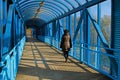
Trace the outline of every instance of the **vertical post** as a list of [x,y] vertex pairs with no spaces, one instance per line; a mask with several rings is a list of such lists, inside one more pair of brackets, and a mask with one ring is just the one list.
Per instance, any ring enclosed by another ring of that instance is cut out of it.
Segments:
[[18,28],[18,17],[15,13],[15,25],[16,23],[15,28],[15,35],[16,33],[15,40],[15,44],[17,44],[18,40],[18,30],[17,32]]
[[[63,34],[63,26],[64,26],[63,18],[59,20],[60,26],[59,28],[60,31],[59,31],[60,37],[59,39],[60,39],[59,41],[59,45],[61,44],[61,39]],[[61,48],[58,48],[61,49]],[[59,46],[59,47],[61,47]]]
[[[86,16],[87,20],[87,23],[86,21],[87,25],[87,30],[88,28],[87,33],[87,42],[88,46],[87,44],[88,52],[87,50],[88,54],[88,64],[90,64],[91,55],[90,57],[90,55],[91,53],[89,49],[90,49],[90,40],[91,36],[90,33],[91,35],[90,26],[90,16],[89,18],[88,14],[86,14],[87,18]],[[86,11],[86,13],[87,13],[87,12]]]
[[55,46],[55,37],[56,25],[56,21],[53,21],[52,24],[52,45]]
[[[71,26],[72,22],[71,15],[69,15],[68,18],[68,28],[70,29],[68,29],[70,33],[71,38],[72,40],[72,35],[71,37],[72,33],[72,24]],[[72,53],[70,50],[70,55]]]
[[58,50],[60,47],[59,48],[60,41],[60,25],[61,27],[60,22],[60,18],[58,21]]
[[3,24],[5,25],[7,21],[7,8],[6,4],[7,6],[7,1],[5,0],[3,2],[3,10],[4,8],[3,13]]
[[85,9],[85,24],[84,24],[86,28],[85,40],[86,42],[86,48],[88,49],[87,52],[88,55],[86,56],[88,56],[87,59],[88,64],[90,64],[90,58],[91,60],[90,52],[89,48],[90,50],[90,19],[87,13],[87,9]]
[[19,24],[18,28],[19,36],[19,42],[20,40],[20,31],[21,23],[20,18],[18,18],[18,22]]
[[15,11],[14,9],[13,16],[13,23],[14,21],[13,28],[13,46],[15,46],[15,36],[16,38],[15,33],[16,32],[15,29],[16,26],[15,23],[16,25],[15,20]]
[[24,34],[26,30],[24,25],[24,21],[22,24],[22,37],[25,36]]
[[66,29],[70,30],[69,29],[69,16],[66,16]]
[[120,1],[120,0],[112,0],[111,4],[112,2],[112,15],[111,13],[112,16],[111,27],[112,25],[111,29],[112,27],[111,31],[112,29],[111,34],[112,32],[111,37],[111,47],[114,48],[120,49],[120,41],[119,43],[120,39],[120,36],[117,34],[120,34],[119,31],[120,33],[120,3],[119,5]]
[[62,18],[61,20],[62,22],[62,26],[64,30],[64,18]]
[[[76,40],[75,38],[73,45],[74,43],[73,47],[74,45],[73,51],[73,55],[75,58],[76,50]],[[74,13],[74,34],[76,31],[76,13]]]
[[88,61],[88,54],[86,48],[88,47],[86,45],[87,41],[86,36],[87,32],[86,21],[87,21],[86,18],[86,10],[84,9],[83,13],[84,11],[84,16],[83,27],[83,40],[82,44],[83,42],[83,47],[86,47],[84,48],[83,49],[83,61],[87,63]]
[[[84,61],[83,60],[83,43],[82,45],[83,41],[83,25],[81,24],[82,25],[80,29],[80,62]],[[81,17],[81,11],[80,13],[80,19]]]
[[90,46],[89,47],[90,43],[90,21],[87,13],[87,9],[85,9],[84,12],[85,17],[84,18],[84,26],[83,31],[84,29],[84,36],[83,34],[84,40],[85,45],[83,46],[87,48],[87,50],[84,50],[85,57],[84,55],[85,59],[85,62],[86,60],[89,65],[90,63],[90,50],[89,52]]
[[57,39],[58,41],[58,30],[57,32],[58,28],[57,30],[58,25],[57,24],[58,20],[56,20],[55,25],[55,33],[56,31],[55,38],[55,44],[56,48],[58,48],[57,44],[58,45]]
[[2,40],[3,42],[2,38],[3,40],[3,0],[0,0],[0,62],[2,58],[2,54],[3,44]]
[[[120,0],[112,0],[111,4],[112,2],[112,15],[111,13],[112,18],[111,21],[112,19],[111,24],[111,47],[115,49],[120,49],[120,41],[119,43],[120,39],[120,34],[119,36],[120,32]],[[118,80],[120,80],[120,77],[118,73],[120,73],[119,68],[118,68],[120,64],[119,61],[118,63],[120,56],[119,58],[120,53],[113,52],[114,55],[117,55],[118,59],[111,59],[111,66],[112,64],[111,69],[112,67],[111,72],[112,76],[116,77],[117,76],[118,76]]]
[[59,31],[58,33],[59,29],[59,20],[57,20],[56,23],[56,48],[59,48],[58,41],[59,35]]
[[76,26],[77,28],[76,23],[76,13],[74,13],[74,33],[76,30]]
[[17,31],[18,32],[17,30],[18,28],[17,24],[18,26],[17,22],[18,24],[17,17],[16,13],[14,13],[14,41],[15,39],[14,44],[16,45],[18,40],[16,39],[18,39],[17,35],[18,35]]
[[[99,54],[100,48],[100,39],[98,35],[97,38],[97,58],[96,56],[97,60],[96,58],[97,63],[95,65],[97,66],[95,67],[99,69],[100,67],[100,52]],[[98,12],[97,21],[99,26],[101,26],[101,5],[99,3],[97,6],[97,14]]]
[[22,19],[20,17],[20,41],[22,38]]
[[51,39],[50,45],[52,45],[52,23],[50,23],[50,41]]
[[62,18],[62,21],[63,29],[65,29],[65,18]]
[[120,50],[118,53],[118,76],[117,74],[118,78],[117,80],[120,80]]
[[68,18],[68,27],[70,34],[71,36],[72,34],[72,27],[71,23],[72,23],[71,19],[71,15],[69,15]]
[[54,22],[52,22],[52,26],[51,31],[52,29],[52,35],[51,40],[52,38],[52,43],[50,44],[55,45],[53,44],[54,42]]

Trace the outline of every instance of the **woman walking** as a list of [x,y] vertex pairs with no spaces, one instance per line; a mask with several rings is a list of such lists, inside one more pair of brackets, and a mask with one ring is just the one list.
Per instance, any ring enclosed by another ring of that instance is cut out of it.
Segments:
[[72,49],[72,44],[70,35],[68,30],[64,30],[64,34],[62,36],[60,47],[61,48],[62,48],[63,53],[65,60],[66,63],[67,61],[70,49],[71,47]]

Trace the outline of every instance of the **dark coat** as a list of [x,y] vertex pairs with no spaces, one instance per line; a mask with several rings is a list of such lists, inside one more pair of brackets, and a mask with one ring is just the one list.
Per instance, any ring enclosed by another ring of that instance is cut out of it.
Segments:
[[69,34],[63,34],[61,41],[60,48],[62,48],[62,51],[69,51],[72,46],[71,38]]

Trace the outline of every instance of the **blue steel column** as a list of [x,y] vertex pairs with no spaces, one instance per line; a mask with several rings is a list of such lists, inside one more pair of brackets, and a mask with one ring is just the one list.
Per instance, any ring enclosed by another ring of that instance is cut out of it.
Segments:
[[52,23],[50,23],[50,45],[52,45]]
[[24,32],[25,33],[24,21],[22,24],[22,39],[24,35],[25,36]]
[[[82,45],[83,41],[83,24],[80,29],[80,62],[84,61],[83,60],[83,43]],[[81,15],[80,14],[80,16],[81,16]]]
[[[100,48],[100,39],[98,35],[97,37],[97,53],[98,51],[97,56],[97,62],[96,66],[97,64],[96,68],[100,69],[100,52],[99,54]],[[101,23],[101,5],[99,3],[97,6],[97,14],[98,12],[97,21],[99,26],[101,26],[100,21]]]
[[70,16],[66,16],[66,29],[70,30],[69,29],[69,25],[68,27],[69,22],[69,18],[68,17]]
[[60,38],[61,40],[60,35],[60,28],[61,24],[60,26],[60,20],[58,20],[58,25],[57,23],[58,27],[58,49],[60,49],[59,45],[60,47]]
[[57,49],[58,47],[59,49],[58,40],[59,36],[58,32],[59,28],[59,20],[57,20],[56,23],[56,28],[55,26],[56,30],[55,29],[56,32],[55,37],[56,37],[55,41],[57,41],[55,43],[57,44],[55,44]]
[[76,23],[76,13],[74,13],[74,33],[76,30],[76,26],[77,28]]
[[23,26],[22,20],[20,17],[20,41],[22,38],[22,26],[23,28],[22,24]]
[[52,24],[52,45],[56,47],[54,43],[55,43],[55,35],[56,25],[56,21],[53,21]]
[[59,28],[58,33],[58,41],[59,45],[58,48],[60,49],[61,38],[63,33],[63,25],[61,23],[61,19],[59,19],[58,22],[58,30]]
[[60,22],[60,41],[61,43],[61,39],[63,34],[63,26],[64,22],[63,24],[63,18],[59,20]]
[[6,40],[7,39],[9,40],[5,41],[4,45],[5,46],[7,46],[7,48],[8,49],[4,50],[4,54],[5,53],[11,49],[11,45],[10,47],[11,43],[11,38],[12,34],[11,36],[12,23],[13,13],[14,8],[13,5],[11,5],[8,12],[8,21],[10,22],[7,22],[6,27],[6,32],[4,34],[4,39]]
[[[72,33],[72,22],[71,15],[69,15],[68,18],[68,29],[70,33],[71,39],[72,41],[72,35],[71,37]],[[70,51],[70,55],[72,53],[74,53]]]
[[55,25],[55,34],[54,32],[55,36],[55,44],[56,48],[58,48],[57,44],[58,45],[57,41],[58,39],[58,35],[57,31],[58,33],[57,29],[58,31],[57,26],[58,28],[57,24],[58,20],[56,20]]
[[20,32],[19,37],[20,35],[20,41],[22,37],[21,35],[22,31],[22,19],[18,20],[20,21],[20,26],[19,30]]
[[50,44],[51,37],[50,36],[50,24],[46,24],[48,25],[48,31],[49,43]]
[[[87,10],[88,9],[83,10],[85,11],[84,14],[84,24],[82,25],[84,25],[83,29],[84,33],[83,31],[84,35],[83,33],[84,42],[84,44],[85,42],[84,47],[90,49],[90,45],[89,47],[90,41],[90,23],[89,25],[90,21],[88,17]],[[84,49],[84,53],[85,63],[86,61],[89,65],[90,63],[89,64],[90,59],[90,54],[89,50]]]
[[7,1],[5,0],[3,2],[3,20],[4,26],[6,24],[7,20],[7,8],[6,4],[7,6]]
[[14,40],[13,38],[14,44],[13,43],[14,47],[16,43],[15,38],[16,40],[16,24],[15,20],[16,22],[16,17],[15,10],[13,16],[15,17],[13,18],[14,24],[13,24],[14,26],[13,30],[14,28],[13,32],[14,30],[13,35],[13,36]]
[[18,30],[17,34],[18,32],[18,43],[20,39],[20,25],[21,23],[19,17],[18,18],[18,25],[17,32]]
[[18,23],[17,19],[17,15],[15,13],[14,15],[15,21],[14,19],[15,27],[15,46],[17,43],[17,28],[16,30],[17,26],[17,21]]
[[[120,49],[120,34],[119,36],[120,32],[120,0],[112,0],[111,4],[112,2],[112,16],[111,29],[111,47],[116,49]],[[118,80],[120,80],[120,66],[117,65],[120,65],[120,62],[119,64],[118,60],[120,60],[120,59],[116,60],[115,62],[115,60],[111,60],[114,61],[111,63],[114,63],[112,67],[112,68],[116,69],[114,70],[116,71],[112,70],[112,74],[115,75],[117,74],[117,70],[118,71],[118,75],[116,76],[118,76]],[[113,54],[118,56],[118,58],[120,58],[119,55],[120,57],[120,53],[113,53]]]
[[[82,44],[81,46],[81,44],[83,41],[83,33],[82,22],[84,17],[84,13],[82,12],[83,13],[79,15],[81,16],[77,25],[77,27],[74,33],[73,40],[73,48],[74,46],[75,41],[76,43],[76,38],[79,30],[80,28],[80,54],[81,56],[81,52],[82,53],[82,55],[80,59],[80,60],[83,59],[83,55],[82,51],[83,52],[82,50],[84,49],[81,49],[83,46]],[[82,34],[82,35],[81,36],[81,34]],[[73,54],[73,56],[74,56],[74,55]]]
[[[80,28],[81,26],[80,31],[80,59],[79,59],[82,64],[83,58],[83,48],[82,50],[83,44],[82,45],[83,40],[83,35],[82,37],[83,33],[82,34],[83,27],[81,27],[82,26],[82,22],[80,26]],[[80,12],[79,16],[80,14],[80,19],[81,17],[81,13],[83,12]]]
[[54,22],[52,22],[52,40],[51,38],[52,42],[51,45],[55,46],[54,45]]
[[16,27],[15,25],[16,29],[15,27],[16,37],[15,35],[16,39],[15,37],[16,44],[15,42],[16,45],[18,42],[18,32],[19,34],[18,29],[18,25],[19,27],[18,22],[18,17],[19,16],[15,15],[16,21],[15,19]]
[[62,26],[64,30],[64,22],[65,24],[64,19],[63,17],[62,20],[61,19],[62,22]]
[[[84,27],[86,27],[86,29],[84,33],[85,33],[85,48],[86,46],[89,50],[90,48],[90,19],[87,13],[87,8],[85,11],[85,21],[84,19],[85,23],[84,21]],[[88,55],[86,56],[88,56],[87,59],[88,57],[87,61],[89,65],[90,63],[90,58],[91,60],[90,55],[90,51],[88,50],[86,50]]]
[[47,35],[49,38],[50,33],[49,35],[49,24],[47,24]]
[[[73,51],[73,55],[75,58],[76,50],[76,38],[73,42],[74,45],[72,46],[74,46]],[[74,34],[76,31],[76,13],[74,13]]]
[[68,17],[68,29],[70,33],[71,36],[72,34],[72,27],[71,23],[72,25],[71,16],[70,14]]
[[[3,44],[2,39],[3,41],[3,2],[4,1],[0,0],[0,60],[1,62],[2,54]],[[1,64],[0,63],[0,65],[1,65]]]
[[[87,48],[90,49],[90,42],[91,38],[90,40],[91,36],[90,33],[91,35],[90,24],[90,16],[89,18],[88,14],[86,14],[86,19],[87,21],[86,22],[87,26],[86,24],[87,30],[87,45],[88,43]],[[91,53],[88,49],[87,53],[88,51],[88,64],[90,64],[91,56],[90,55]],[[96,62],[95,61],[95,63],[96,63]]]

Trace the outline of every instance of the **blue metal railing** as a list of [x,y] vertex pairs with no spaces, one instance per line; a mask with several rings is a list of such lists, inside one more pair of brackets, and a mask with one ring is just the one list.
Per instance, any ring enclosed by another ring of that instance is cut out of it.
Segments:
[[0,71],[1,69],[0,74],[0,80],[15,80],[18,68],[18,64],[19,65],[22,54],[22,53],[26,39],[26,37],[24,37],[20,40],[22,41],[19,41],[17,45],[8,53],[9,54],[3,55],[3,56],[1,64],[2,62],[2,66],[0,66]]
[[[118,70],[120,67],[119,62],[120,61],[117,62],[117,60],[119,60],[119,57],[120,56],[117,56],[103,50],[102,49],[106,49],[111,52],[112,51],[118,54],[120,54],[120,51],[116,49],[101,47],[100,47],[93,45],[89,45],[85,43],[82,43],[78,45],[82,45],[81,47],[79,46],[73,46],[74,50],[72,49],[71,48],[71,53],[74,53],[69,55],[71,56],[77,60],[78,60],[83,63],[87,65],[95,70],[96,70],[101,73],[109,77],[114,80],[118,80],[119,74],[119,70]],[[44,42],[49,43],[47,44],[51,45],[60,50],[59,45],[59,42],[57,40],[53,39],[51,39],[51,38],[47,36],[48,37],[44,36],[39,36],[39,39]],[[87,45],[91,47],[89,48],[91,49],[86,48],[85,45]],[[113,67],[113,65],[118,66],[118,68]],[[101,49],[100,50],[101,51],[97,51],[97,48]],[[112,62],[116,62],[119,65],[117,65]],[[91,48],[92,47],[94,47],[94,49]],[[54,44],[57,43],[58,45]],[[52,44],[50,43],[53,42]],[[77,48],[74,48],[75,47]]]

